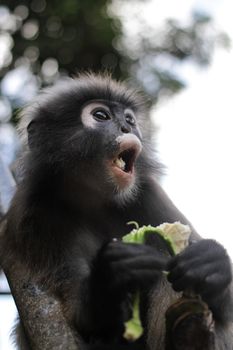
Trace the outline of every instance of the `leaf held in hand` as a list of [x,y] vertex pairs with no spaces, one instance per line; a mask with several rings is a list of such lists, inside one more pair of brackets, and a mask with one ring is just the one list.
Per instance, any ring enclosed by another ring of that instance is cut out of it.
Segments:
[[[174,254],[175,255],[179,253],[187,247],[191,231],[190,227],[188,225],[184,225],[179,222],[169,223],[164,223],[156,227],[151,226],[151,225],[139,227],[136,222],[131,222],[128,224],[135,224],[136,228],[122,238],[123,242],[128,243],[135,243],[142,244],[145,242],[145,238],[147,234],[158,234],[164,239],[166,243]],[[124,338],[130,341],[134,341],[141,337],[143,333],[143,329],[140,318],[139,303],[140,305],[140,297],[139,292],[137,292],[134,299],[133,304],[133,313],[131,319],[125,323],[125,329]]]

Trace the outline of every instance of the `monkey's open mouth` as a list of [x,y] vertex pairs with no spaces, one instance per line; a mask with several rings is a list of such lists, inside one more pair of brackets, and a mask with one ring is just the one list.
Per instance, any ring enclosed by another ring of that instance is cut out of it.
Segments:
[[118,137],[117,141],[119,146],[118,151],[116,155],[110,162],[110,169],[112,174],[119,185],[124,187],[128,185],[133,181],[135,172],[134,169],[135,162],[137,158],[141,151],[142,147],[140,140],[136,136],[131,134],[131,135],[128,134]]
[[113,160],[113,164],[120,169],[126,173],[132,173],[133,171],[134,162],[137,154],[136,149],[131,148],[133,149],[128,149],[120,153],[117,158]]

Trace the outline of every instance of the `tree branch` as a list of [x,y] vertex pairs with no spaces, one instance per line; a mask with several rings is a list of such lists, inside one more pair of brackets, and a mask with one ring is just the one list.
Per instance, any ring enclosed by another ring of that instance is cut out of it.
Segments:
[[53,296],[50,296],[37,285],[31,281],[24,277],[23,271],[9,266],[4,266],[4,270],[19,313],[20,319],[22,323],[30,345],[30,348],[34,350],[78,350],[78,347],[71,329],[68,325],[62,311],[60,302]]
[[[36,350],[79,350],[73,333],[66,320],[63,314],[60,302],[53,296],[42,290],[38,285],[28,278],[22,267],[15,264],[11,265],[8,263],[8,259],[3,259],[6,261],[0,263],[5,273],[14,299],[16,304],[23,327],[28,339],[31,349]],[[16,186],[13,176],[0,157],[0,219],[6,214]],[[6,224],[6,220],[2,220],[0,228],[0,235],[4,234],[4,229]]]

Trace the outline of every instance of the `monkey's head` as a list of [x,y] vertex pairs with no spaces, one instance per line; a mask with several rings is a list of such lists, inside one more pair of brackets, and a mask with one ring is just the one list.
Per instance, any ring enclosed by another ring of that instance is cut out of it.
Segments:
[[144,151],[145,145],[145,136],[139,125],[144,123],[144,102],[138,94],[121,83],[114,81],[108,76],[86,74],[80,76],[76,79],[70,79],[60,85],[45,90],[25,112],[26,117],[31,120],[27,122],[29,153],[29,166],[46,169],[47,176],[54,177],[58,174],[63,177],[63,185],[69,187],[75,195],[76,189],[85,188],[101,197],[128,199],[132,198],[137,189],[144,172],[149,165],[148,158]]

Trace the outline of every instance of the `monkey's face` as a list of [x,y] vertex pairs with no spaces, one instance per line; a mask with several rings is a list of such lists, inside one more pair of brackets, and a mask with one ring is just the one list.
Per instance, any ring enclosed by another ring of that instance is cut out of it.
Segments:
[[96,76],[92,74],[80,76],[78,80],[72,80],[59,86],[50,88],[45,94],[41,94],[32,106],[26,109],[24,116],[27,121],[29,156],[28,166],[36,174],[39,168],[43,170],[44,176],[48,176],[60,185],[58,192],[70,193],[70,197],[79,199],[83,197],[101,200],[101,196],[105,200],[115,200],[119,203],[132,198],[140,184],[144,179],[148,165],[146,149],[147,145],[145,127],[143,139],[143,153],[142,149],[142,138],[137,119],[143,120],[146,115],[144,107],[144,101],[132,90],[108,77]]
[[95,157],[96,165],[100,168],[103,182],[107,182],[107,186],[113,188],[116,194],[128,194],[134,190],[136,186],[137,171],[136,166],[138,157],[142,149],[141,138],[141,134],[137,124],[135,112],[131,109],[118,102],[113,102],[97,100],[86,103],[82,109],[81,116],[83,127],[90,135],[94,135],[99,142],[96,146],[96,152],[98,152]]

